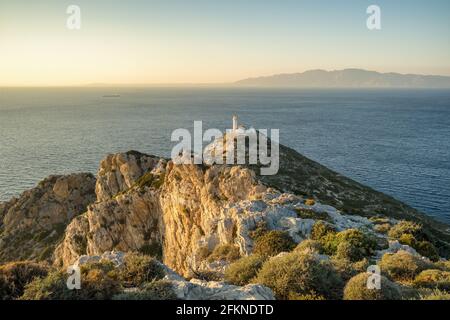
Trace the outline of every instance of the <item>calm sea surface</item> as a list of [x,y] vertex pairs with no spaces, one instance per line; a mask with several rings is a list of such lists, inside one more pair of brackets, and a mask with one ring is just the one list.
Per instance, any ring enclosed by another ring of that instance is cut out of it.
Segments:
[[[218,128],[222,130],[231,126],[231,114],[236,113],[244,124],[258,128],[279,128],[282,143],[327,166],[362,183],[389,194],[441,220],[450,223],[450,91],[424,90],[309,90],[218,88],[96,88],[20,89],[0,88],[0,200],[6,200],[33,186],[47,175],[86,171],[95,173],[100,161],[106,154],[134,149],[142,152],[168,156],[173,145],[169,137],[175,128],[192,128],[194,120],[204,120],[204,128]],[[120,98],[103,98],[111,94],[120,94]]]

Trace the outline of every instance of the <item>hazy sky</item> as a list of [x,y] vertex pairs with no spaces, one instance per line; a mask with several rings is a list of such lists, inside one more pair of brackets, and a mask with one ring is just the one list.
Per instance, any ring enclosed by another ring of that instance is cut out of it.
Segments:
[[[450,0],[417,1],[413,0],[330,0],[326,1],[276,0],[196,0],[164,1],[44,0],[0,0],[0,85],[73,85],[93,83],[218,83],[238,80],[242,78],[279,73],[301,72],[310,69],[339,69],[351,67],[394,72],[450,75]],[[369,31],[366,27],[366,9],[371,3],[381,6],[382,31]],[[66,8],[73,3],[81,8],[81,30],[71,31],[66,28]]]

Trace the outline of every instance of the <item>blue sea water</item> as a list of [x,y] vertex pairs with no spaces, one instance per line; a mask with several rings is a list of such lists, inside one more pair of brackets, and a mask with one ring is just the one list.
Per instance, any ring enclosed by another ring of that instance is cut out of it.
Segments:
[[[324,90],[175,87],[169,88],[0,88],[0,200],[6,200],[33,186],[47,175],[85,171],[96,173],[99,162],[106,154],[134,149],[142,152],[168,156],[174,143],[170,141],[171,132],[177,128],[192,128],[194,120],[204,120],[204,128],[218,128],[222,130],[231,126],[231,115],[236,113],[243,124],[257,128],[279,128],[282,143],[323,164],[362,183],[393,196],[442,221],[450,223],[450,90]],[[119,93],[121,98],[106,98],[102,96]]]

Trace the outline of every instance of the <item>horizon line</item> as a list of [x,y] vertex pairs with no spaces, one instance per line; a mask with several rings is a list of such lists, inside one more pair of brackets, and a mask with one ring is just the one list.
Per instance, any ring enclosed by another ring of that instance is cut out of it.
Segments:
[[[350,70],[356,70],[369,72],[373,72],[381,74],[395,74],[405,76],[443,77],[447,77],[450,78],[450,75],[436,74],[404,73],[392,71],[388,72],[383,72],[360,68],[326,69],[317,68],[313,69],[307,69],[303,71],[288,72],[265,74],[267,75],[250,76],[229,82],[164,82],[142,83],[105,83],[99,82],[76,84],[68,84],[64,85],[50,84],[37,85],[32,84],[16,85],[6,85],[0,84],[0,88],[54,88],[93,87],[91,88],[100,87],[174,87],[181,86],[179,87],[196,86],[238,86],[243,87],[247,86],[252,87],[258,87],[261,85],[243,85],[238,82],[245,80],[270,77],[284,75],[290,75],[301,74],[313,71],[319,71],[332,72]],[[380,87],[379,88],[396,88],[394,87]],[[285,86],[288,87],[297,87],[295,86]],[[366,87],[369,88],[376,88],[378,87]],[[353,87],[356,88],[364,88],[362,87]],[[406,88],[414,88],[412,87],[403,87]],[[341,88],[349,88],[348,86]],[[274,87],[280,87],[275,85]]]

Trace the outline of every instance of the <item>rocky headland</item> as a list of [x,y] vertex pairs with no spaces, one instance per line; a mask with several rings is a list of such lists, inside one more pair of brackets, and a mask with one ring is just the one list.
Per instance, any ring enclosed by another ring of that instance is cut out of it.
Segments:
[[[177,165],[167,159],[134,151],[109,155],[101,161],[96,177],[87,173],[49,177],[17,198],[0,204],[0,263],[0,295],[5,299],[75,299],[79,298],[118,299],[317,299],[396,299],[449,298],[450,282],[450,239],[449,226],[438,222],[397,200],[336,173],[289,148],[280,145],[280,172],[273,176],[259,176],[256,165]],[[61,287],[65,269],[74,264],[81,266],[86,285],[75,295]],[[369,265],[379,266],[381,271],[381,290],[370,291],[366,287]],[[11,275],[17,268],[27,275],[19,287]]]

